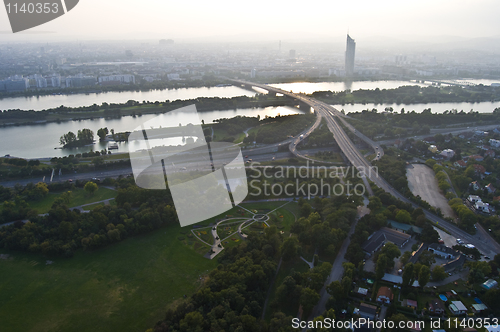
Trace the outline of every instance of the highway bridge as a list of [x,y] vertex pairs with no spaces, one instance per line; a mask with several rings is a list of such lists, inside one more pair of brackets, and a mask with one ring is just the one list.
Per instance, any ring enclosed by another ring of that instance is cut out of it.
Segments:
[[[313,126],[291,141],[290,146],[290,151],[298,157],[303,157],[297,150],[297,145],[317,128],[323,118],[327,121],[328,127],[333,134],[336,141],[342,151],[351,164],[359,170],[364,171],[369,180],[382,189],[393,196],[404,202],[409,203],[415,208],[420,207],[412,202],[394,188],[386,181],[376,173],[368,171],[371,165],[353,143],[339,123],[340,122],[356,135],[362,139],[376,151],[378,158],[382,157],[383,151],[379,145],[357,131],[344,120],[342,114],[332,106],[301,94],[297,94],[264,84],[259,84],[241,80],[230,80],[236,85],[244,86],[246,88],[257,87],[268,91],[273,94],[282,94],[291,98],[298,100],[302,109],[313,108],[317,116],[317,120]],[[471,235],[453,224],[424,209],[425,215],[429,220],[445,229],[453,236],[461,239],[476,246],[484,255],[492,257],[496,255],[500,250],[500,245],[486,232],[479,232],[475,235]],[[370,193],[370,186],[364,177],[366,187]]]

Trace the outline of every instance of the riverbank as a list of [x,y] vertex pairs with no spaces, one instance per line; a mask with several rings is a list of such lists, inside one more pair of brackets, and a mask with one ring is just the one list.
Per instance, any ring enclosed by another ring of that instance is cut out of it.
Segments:
[[91,120],[103,118],[106,119],[118,119],[125,116],[130,116],[135,117],[150,114],[160,114],[186,106],[195,104],[199,113],[217,110],[230,110],[241,108],[273,107],[282,106],[295,106],[299,103],[286,97],[280,97],[263,95],[259,95],[254,97],[241,96],[230,98],[198,98],[194,99],[159,102],[146,102],[130,101],[124,104],[104,104],[100,106],[96,105],[88,107],[71,108],[62,106],[56,109],[51,109],[39,111],[31,111],[13,110],[5,111],[0,113],[0,127],[41,124],[69,121]]

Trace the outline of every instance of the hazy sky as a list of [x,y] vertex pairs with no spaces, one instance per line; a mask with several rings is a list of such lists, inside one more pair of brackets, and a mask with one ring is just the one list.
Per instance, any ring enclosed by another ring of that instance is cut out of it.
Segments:
[[[32,29],[28,33],[12,34],[5,8],[0,8],[0,40],[8,41],[34,40],[48,38],[52,39],[74,37],[85,39],[155,39],[160,36],[178,40],[194,38],[242,36],[244,38],[267,36],[271,39],[292,39],[296,37],[302,40],[307,36],[314,38],[344,35],[348,29],[354,38],[364,36],[415,36],[438,35],[469,37],[495,36],[499,34],[500,22],[497,17],[500,12],[500,0],[465,1],[457,0],[368,0],[320,1],[316,0],[302,1],[281,1],[259,0],[248,1],[222,0],[199,1],[131,0],[80,0],[79,4],[67,14],[53,21]],[[35,32],[53,32],[41,34],[32,34]]]

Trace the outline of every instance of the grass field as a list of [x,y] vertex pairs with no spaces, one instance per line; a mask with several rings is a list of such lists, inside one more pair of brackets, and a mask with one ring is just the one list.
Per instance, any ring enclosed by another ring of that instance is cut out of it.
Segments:
[[10,259],[0,261],[0,313],[1,331],[144,331],[164,317],[165,309],[175,301],[182,301],[183,296],[192,294],[199,286],[199,276],[216,267],[216,261],[205,259],[194,251],[183,246],[177,239],[181,230],[180,226],[158,229],[153,233],[129,239],[106,248],[93,252],[78,251],[72,259],[53,259],[53,265],[46,265],[46,259],[40,255],[1,251],[11,255]]
[[[86,192],[82,189],[76,188],[72,190],[72,197],[67,207],[74,207],[82,205],[117,197],[117,191],[102,187],[98,187],[100,188],[91,196]],[[39,201],[28,201],[30,208],[35,209],[40,213],[47,213],[50,209],[57,197],[58,197],[63,193],[49,193],[46,197]]]

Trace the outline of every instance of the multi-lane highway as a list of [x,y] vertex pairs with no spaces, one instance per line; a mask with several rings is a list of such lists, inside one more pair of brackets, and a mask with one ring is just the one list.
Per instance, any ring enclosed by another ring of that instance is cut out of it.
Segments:
[[[318,116],[318,120],[313,127],[291,142],[290,151],[298,156],[300,156],[296,149],[296,145],[302,140],[306,138],[317,126],[323,117],[327,121],[328,127],[333,134],[338,145],[352,165],[365,173],[369,180],[382,189],[393,196],[404,202],[412,204],[416,209],[418,206],[405,197],[375,172],[368,172],[371,165],[363,156],[350,139],[338,122],[343,120],[341,114],[332,106],[308,97],[273,87],[263,84],[257,84],[236,79],[235,83],[250,86],[256,86],[274,93],[279,93],[298,100],[312,107]],[[486,232],[479,232],[475,235],[471,235],[460,229],[455,225],[429,212],[424,210],[426,217],[434,223],[439,225],[444,228],[453,236],[461,239],[476,246],[484,255],[492,257],[500,251],[500,245]],[[372,146],[377,153],[378,157],[382,156],[383,152],[380,146],[376,143],[365,140],[368,144]],[[342,122],[362,139],[363,137],[345,122]],[[365,181],[368,186],[370,185]]]

